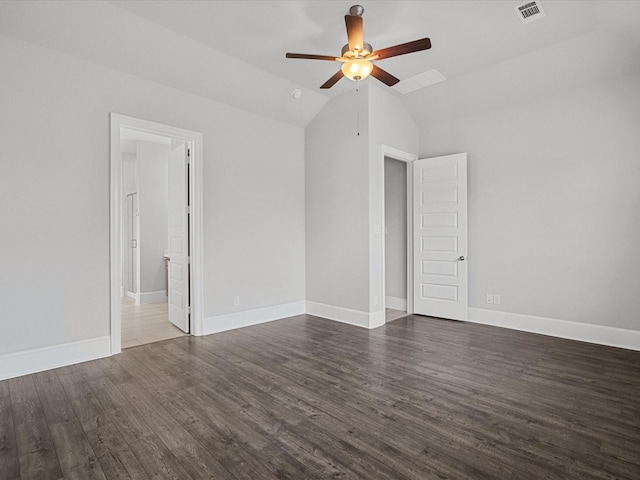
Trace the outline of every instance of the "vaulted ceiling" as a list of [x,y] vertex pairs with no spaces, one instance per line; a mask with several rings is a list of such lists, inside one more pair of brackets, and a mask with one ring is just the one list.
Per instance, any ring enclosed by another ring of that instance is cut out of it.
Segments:
[[[354,90],[354,84],[345,78],[328,91],[317,87],[339,69],[339,63],[285,59],[286,52],[338,55],[346,40],[344,16],[356,0],[322,1],[158,1],[115,0],[107,1],[0,1],[0,33],[34,43],[137,76],[299,126],[305,126],[331,97]],[[524,26],[513,9],[524,1],[387,1],[363,1],[365,38],[375,49],[430,36],[433,49],[381,61],[379,65],[403,80],[435,68],[447,78],[444,82],[403,95],[393,89],[420,126],[562,91],[640,70],[640,1],[579,1],[541,0],[547,16]],[[291,93],[299,87],[304,92],[301,100],[293,100]]]

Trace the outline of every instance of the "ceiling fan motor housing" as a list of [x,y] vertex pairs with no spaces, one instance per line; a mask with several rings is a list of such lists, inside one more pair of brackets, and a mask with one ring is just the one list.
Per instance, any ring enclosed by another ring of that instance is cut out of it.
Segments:
[[[371,45],[365,42],[364,44],[363,42],[363,49],[360,53],[359,51],[359,56],[362,57],[370,54],[374,51]],[[350,51],[349,46],[350,45],[346,44],[342,47],[341,54],[344,57],[351,57],[356,56],[354,52]]]

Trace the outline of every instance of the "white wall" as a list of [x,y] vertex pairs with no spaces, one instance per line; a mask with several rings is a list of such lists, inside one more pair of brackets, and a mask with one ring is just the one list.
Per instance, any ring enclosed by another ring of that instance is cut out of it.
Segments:
[[[12,66],[1,71],[0,89],[0,204],[12,207],[0,209],[0,248],[6,253],[0,273],[0,355],[109,335],[109,111],[204,133],[204,315],[210,317],[224,313],[304,300],[304,130],[151,82],[4,36],[0,36],[0,64]],[[234,308],[232,294],[241,295],[241,305]]]
[[306,128],[305,180],[306,206],[306,300],[314,302],[365,312],[369,312],[369,296],[368,207],[368,108],[367,93],[362,91],[358,94],[354,91],[332,99]]
[[387,297],[393,297],[407,300],[407,163],[385,157],[384,175],[385,205],[385,293]]
[[140,257],[139,288],[138,292],[142,299],[145,294],[165,291],[165,265],[163,257],[168,245],[168,162],[170,150],[170,144],[164,144],[141,141],[137,141],[138,178],[139,236],[138,248]]
[[[540,100],[423,128],[420,133],[422,158],[465,151],[469,153],[469,297],[471,306],[584,323],[640,330],[640,250],[637,246],[640,235],[640,191],[638,187],[640,176],[640,75],[636,74],[570,91]],[[484,298],[486,293],[501,294],[501,305],[486,305]]]

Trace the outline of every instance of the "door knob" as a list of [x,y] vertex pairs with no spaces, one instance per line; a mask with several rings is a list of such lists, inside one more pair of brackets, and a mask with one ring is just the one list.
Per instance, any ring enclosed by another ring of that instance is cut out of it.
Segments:
[[458,261],[464,261],[467,259],[463,256],[460,256],[458,259]]

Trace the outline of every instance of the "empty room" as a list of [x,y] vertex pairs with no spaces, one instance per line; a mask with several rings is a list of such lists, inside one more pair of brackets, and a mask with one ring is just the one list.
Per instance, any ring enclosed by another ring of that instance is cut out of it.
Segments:
[[0,2],[0,373],[0,480],[52,479],[399,479],[519,479],[636,480],[640,478],[640,73],[640,1],[596,0],[323,1],[217,0],[5,0]]

